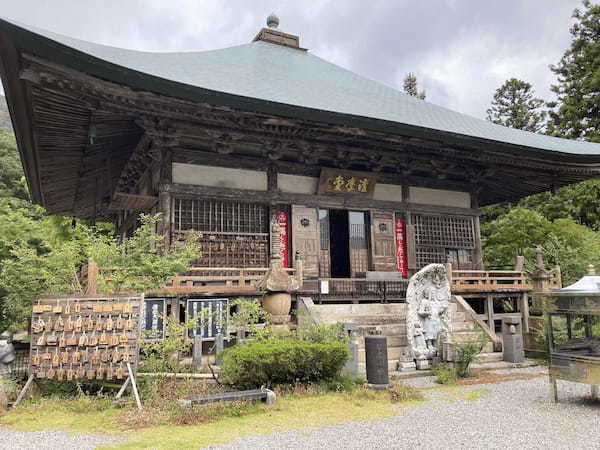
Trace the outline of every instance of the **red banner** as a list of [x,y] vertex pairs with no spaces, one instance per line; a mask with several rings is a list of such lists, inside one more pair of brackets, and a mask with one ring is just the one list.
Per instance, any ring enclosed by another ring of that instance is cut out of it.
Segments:
[[282,267],[286,268],[289,267],[289,259],[288,236],[289,225],[288,218],[288,212],[277,212],[278,223],[280,228],[280,255],[282,263]]
[[397,271],[401,273],[404,276],[408,276],[408,263],[407,254],[406,231],[406,227],[405,220],[401,219],[396,219],[395,224],[396,247],[396,251]]

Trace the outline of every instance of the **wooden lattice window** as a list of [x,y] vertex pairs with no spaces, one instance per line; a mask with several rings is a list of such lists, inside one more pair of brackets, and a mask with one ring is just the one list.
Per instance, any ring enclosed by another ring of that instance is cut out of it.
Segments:
[[176,198],[174,201],[172,230],[176,238],[181,236],[190,231],[199,233],[199,241],[201,248],[201,258],[193,264],[203,267],[227,267],[231,268],[268,267],[269,224],[268,219],[268,206],[256,203],[200,199],[182,199]]
[[472,257],[476,244],[473,218],[464,216],[414,214],[411,219],[415,229],[415,252],[417,268],[421,268],[431,263],[441,263],[452,262],[456,268],[469,268],[472,264]]

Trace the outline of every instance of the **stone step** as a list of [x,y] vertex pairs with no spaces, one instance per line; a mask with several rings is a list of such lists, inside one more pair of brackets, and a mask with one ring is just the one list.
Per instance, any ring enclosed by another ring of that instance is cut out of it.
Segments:
[[481,353],[477,355],[476,362],[480,364],[495,362],[503,361],[503,353],[501,352],[490,352],[492,353],[486,352],[488,353]]
[[[388,355],[388,360],[399,360],[406,348],[407,347],[388,347],[387,351]],[[364,348],[358,348],[358,362],[365,362],[366,358],[366,353]]]
[[478,330],[472,330],[470,331],[458,331],[452,333],[452,338],[453,342],[458,343],[463,343],[478,340],[481,334]]
[[475,330],[479,327],[476,323],[469,321],[460,321],[458,322],[453,322],[451,326],[454,333],[458,332],[467,331],[471,331]]
[[396,324],[405,323],[405,315],[397,314],[383,314],[381,315],[334,315],[336,316],[321,315],[320,318],[323,322],[329,323],[333,323],[337,322],[342,323],[352,323],[358,325],[373,325]]
[[451,316],[453,322],[461,322],[466,320],[466,313],[461,311],[456,311],[458,312],[454,312]]
[[[388,360],[388,373],[391,374],[391,373],[396,371],[397,369],[398,364],[399,360]],[[359,362],[357,366],[359,374],[365,375],[366,373],[366,363],[364,362]]]

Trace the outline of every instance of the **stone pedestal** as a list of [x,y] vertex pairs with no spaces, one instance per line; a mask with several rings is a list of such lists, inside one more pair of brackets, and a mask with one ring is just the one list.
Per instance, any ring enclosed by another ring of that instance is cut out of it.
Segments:
[[416,360],[416,369],[419,370],[428,370],[430,367],[429,361],[427,359],[424,359],[420,360]]
[[521,327],[521,321],[517,318],[505,318],[502,325],[503,337],[503,360],[508,362],[519,363],[524,361],[524,356],[523,339]]

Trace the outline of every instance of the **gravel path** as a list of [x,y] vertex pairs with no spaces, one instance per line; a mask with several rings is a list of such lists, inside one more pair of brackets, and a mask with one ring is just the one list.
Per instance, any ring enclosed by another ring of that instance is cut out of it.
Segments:
[[[547,377],[532,379],[462,387],[456,390],[427,390],[428,401],[414,407],[407,407],[401,415],[382,420],[355,422],[342,425],[266,435],[258,435],[237,439],[225,445],[209,448],[216,449],[371,449],[392,448],[445,449],[504,449],[509,448],[532,449],[596,449],[600,448],[600,402],[586,401],[585,397],[589,395],[589,386],[572,383],[559,383],[560,404],[553,404]],[[433,384],[432,376],[406,381],[420,387],[426,387]],[[541,373],[539,368],[498,371],[502,373]],[[480,398],[467,399],[464,394],[474,390],[481,394]]]
[[95,435],[73,434],[62,431],[54,430],[49,430],[38,432],[25,432],[12,430],[4,428],[0,428],[0,450],[28,450],[32,449],[49,450],[90,450],[95,449],[98,445],[115,442],[123,442],[122,438],[118,437]]

